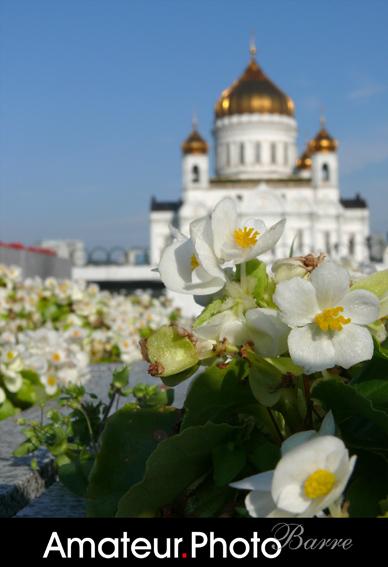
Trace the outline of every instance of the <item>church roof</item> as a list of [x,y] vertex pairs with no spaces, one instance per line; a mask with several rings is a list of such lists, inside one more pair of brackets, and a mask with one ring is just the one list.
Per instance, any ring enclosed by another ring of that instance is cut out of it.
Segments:
[[328,132],[325,127],[325,120],[322,115],[321,122],[321,128],[313,140],[310,141],[311,152],[333,152],[337,150],[338,142],[332,138],[332,137]]
[[197,126],[196,121],[193,121],[193,130],[189,136],[182,144],[182,150],[184,154],[207,154],[208,150],[208,145],[206,141],[200,135],[197,130]]
[[341,198],[340,201],[341,205],[346,208],[367,208],[367,204],[365,200],[361,198],[361,196],[357,193],[356,197],[353,199],[345,199]]
[[223,92],[217,101],[215,107],[215,112],[216,118],[238,114],[251,113],[263,113],[278,114],[294,116],[294,104],[291,98],[278,88],[264,73],[255,60],[256,47],[251,44],[251,59],[249,64],[242,75],[228,88]]
[[157,202],[155,198],[153,197],[152,196],[151,205],[151,211],[171,211],[175,212],[178,211],[182,204],[182,200],[176,201],[172,201],[166,202],[168,201]]
[[304,151],[298,159],[297,158],[296,164],[298,169],[301,170],[310,170],[312,161],[311,158],[311,152],[312,154],[310,143],[307,143]]

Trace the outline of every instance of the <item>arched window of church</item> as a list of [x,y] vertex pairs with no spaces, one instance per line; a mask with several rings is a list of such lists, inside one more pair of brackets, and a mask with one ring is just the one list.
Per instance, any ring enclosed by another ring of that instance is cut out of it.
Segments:
[[230,144],[226,144],[226,165],[229,166],[231,161],[230,158]]
[[349,254],[352,255],[354,254],[355,248],[355,239],[354,234],[351,234],[349,238],[349,243],[348,241],[349,249]]
[[325,162],[322,167],[322,181],[329,181],[329,168],[327,164]]
[[244,164],[245,162],[244,143],[240,143],[240,164]]
[[287,165],[289,160],[288,159],[288,145],[286,142],[284,145],[284,165]]
[[261,146],[260,142],[257,142],[256,145],[256,163],[261,163]]
[[197,165],[194,165],[192,169],[192,182],[194,183],[198,183],[200,180],[200,174],[199,169]]
[[302,229],[299,229],[297,232],[297,234],[298,246],[301,253],[303,252],[304,246],[304,240],[303,238],[304,234]]
[[274,164],[276,163],[276,145],[277,144],[273,143],[271,145],[271,163]]

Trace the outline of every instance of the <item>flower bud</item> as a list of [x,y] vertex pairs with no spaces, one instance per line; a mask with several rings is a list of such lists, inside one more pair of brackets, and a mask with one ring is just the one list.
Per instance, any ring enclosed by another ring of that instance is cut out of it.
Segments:
[[193,333],[181,327],[178,323],[174,321],[169,325],[163,325],[152,335],[147,339],[141,339],[140,344],[141,346],[143,359],[151,363],[148,370],[151,375],[165,377],[172,376],[198,365],[199,361],[197,356],[196,347],[197,339]]
[[324,261],[324,255],[321,253],[319,257],[315,257],[311,254],[304,257],[294,257],[276,260],[271,269],[273,273],[273,281],[276,285],[282,281],[291,279],[295,277],[300,277],[306,279],[308,279],[312,270],[313,270]]

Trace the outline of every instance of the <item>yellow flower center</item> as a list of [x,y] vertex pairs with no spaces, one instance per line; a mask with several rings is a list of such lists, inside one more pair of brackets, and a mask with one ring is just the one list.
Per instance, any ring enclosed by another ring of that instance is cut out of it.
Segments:
[[343,312],[344,308],[340,306],[329,309],[325,309],[315,317],[315,321],[320,328],[324,331],[327,331],[330,327],[330,330],[336,330],[341,331],[343,327],[341,326],[347,324],[351,322],[350,318],[345,319],[342,315],[339,315],[339,312]]
[[333,487],[335,483],[335,476],[333,473],[326,470],[318,469],[317,471],[311,474],[305,482],[304,487],[304,492],[306,496],[312,499],[329,494]]
[[195,268],[199,267],[199,264],[195,256],[195,254],[193,254],[191,258],[191,260],[190,264],[192,267],[192,272]]
[[54,353],[53,356],[53,360],[58,361],[59,361],[61,357],[60,356],[58,353]]
[[246,248],[257,243],[257,237],[261,234],[256,231],[253,233],[254,229],[252,228],[247,229],[245,226],[244,229],[239,228],[239,229],[234,231],[234,237],[237,244],[242,248]]
[[14,354],[11,350],[9,353],[8,351],[7,358],[9,360],[10,360],[14,358]]
[[51,376],[49,376],[47,381],[49,385],[54,385],[56,384],[56,380],[55,377]]

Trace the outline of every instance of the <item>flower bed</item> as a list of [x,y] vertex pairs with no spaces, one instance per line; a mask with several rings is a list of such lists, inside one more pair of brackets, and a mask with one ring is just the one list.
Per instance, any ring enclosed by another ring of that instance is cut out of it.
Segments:
[[108,362],[132,363],[141,359],[138,343],[141,338],[149,336],[160,324],[168,322],[179,316],[166,300],[153,298],[148,293],[140,292],[131,296],[127,296],[101,291],[97,285],[50,278],[43,280],[38,277],[22,280],[20,267],[1,265],[0,273],[0,419],[4,419],[17,412],[56,394],[70,382],[85,382],[89,375],[89,364]]

